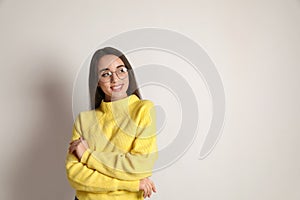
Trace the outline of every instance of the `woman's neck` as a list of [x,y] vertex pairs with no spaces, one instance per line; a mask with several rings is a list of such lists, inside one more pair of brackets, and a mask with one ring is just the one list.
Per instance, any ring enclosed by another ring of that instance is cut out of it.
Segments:
[[121,96],[114,95],[112,96],[105,95],[104,101],[107,102],[111,102],[120,100],[129,96],[126,94],[125,94]]

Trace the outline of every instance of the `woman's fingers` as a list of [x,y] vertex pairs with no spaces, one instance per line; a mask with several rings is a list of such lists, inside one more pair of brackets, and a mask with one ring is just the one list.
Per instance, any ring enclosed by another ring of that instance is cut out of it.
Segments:
[[79,143],[82,141],[79,139],[76,140],[74,140],[70,142],[70,146],[72,144]]
[[80,138],[71,142],[70,141],[70,145],[79,145],[81,142],[87,149],[89,147],[87,141],[85,140],[81,137]]
[[148,195],[147,195],[150,199],[150,197],[152,193],[152,187],[150,182],[148,185]]
[[147,190],[146,186],[143,190],[144,192],[143,197],[146,198]]
[[148,195],[149,193],[149,189],[148,184],[146,181],[145,188],[144,197],[145,199]]
[[69,150],[70,153],[74,153],[72,152],[76,151],[77,145],[70,145]]
[[76,151],[77,146],[80,144],[81,140],[79,139],[77,140],[75,140],[71,142],[70,141],[69,152],[72,153],[75,151]]
[[70,144],[70,146],[77,146],[80,142],[80,140],[74,140],[76,141],[72,141]]
[[154,183],[153,182],[153,181],[148,178],[144,178],[146,179],[141,179],[140,182],[140,190],[143,190],[144,192],[143,196],[145,197],[143,198],[149,197],[149,199],[152,194],[152,190],[154,192],[156,192],[156,188]]
[[145,198],[148,197],[150,198],[152,194],[152,187],[151,183],[149,179],[147,179],[145,187],[147,188],[147,193],[145,194]]
[[157,192],[156,187],[153,181],[149,179],[150,182],[152,187],[152,191],[156,193]]
[[140,182],[140,184],[139,189],[143,191],[143,196],[145,199],[148,193],[147,182],[149,180],[145,179],[141,179]]
[[146,184],[146,193],[144,194],[144,198],[149,197],[149,196],[151,189],[149,185],[150,184]]
[[70,141],[70,146],[75,146],[76,148],[79,144],[80,146],[80,142],[82,144],[87,148],[89,148],[87,141],[86,140],[85,141],[82,137],[78,139],[71,142]]
[[70,146],[76,146],[74,147],[78,146],[79,142],[75,141],[71,143],[70,142]]
[[89,150],[89,147],[87,141],[85,140],[81,137],[78,139],[70,142],[70,145],[68,151],[69,149],[69,153],[71,153],[75,155],[79,160],[81,159],[84,153],[88,148]]

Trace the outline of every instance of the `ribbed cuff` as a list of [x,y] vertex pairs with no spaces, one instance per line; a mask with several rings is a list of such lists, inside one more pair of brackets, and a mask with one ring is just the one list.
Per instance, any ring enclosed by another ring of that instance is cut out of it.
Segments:
[[139,187],[140,181],[138,180],[136,181],[120,181],[119,184],[118,188],[122,188],[121,189],[133,192],[137,192],[139,191]]

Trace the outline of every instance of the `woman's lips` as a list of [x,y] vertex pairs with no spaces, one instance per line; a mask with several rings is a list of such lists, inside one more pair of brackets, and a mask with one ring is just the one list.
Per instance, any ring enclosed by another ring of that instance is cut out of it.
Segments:
[[118,92],[122,90],[123,84],[119,84],[121,85],[115,85],[110,87],[113,92]]

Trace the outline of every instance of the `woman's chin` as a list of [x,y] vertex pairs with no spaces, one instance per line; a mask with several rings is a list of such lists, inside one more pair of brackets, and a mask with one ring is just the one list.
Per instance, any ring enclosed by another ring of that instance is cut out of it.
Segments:
[[125,92],[119,91],[121,92],[112,92],[111,98],[112,100],[116,100],[121,99],[127,97],[127,93]]

